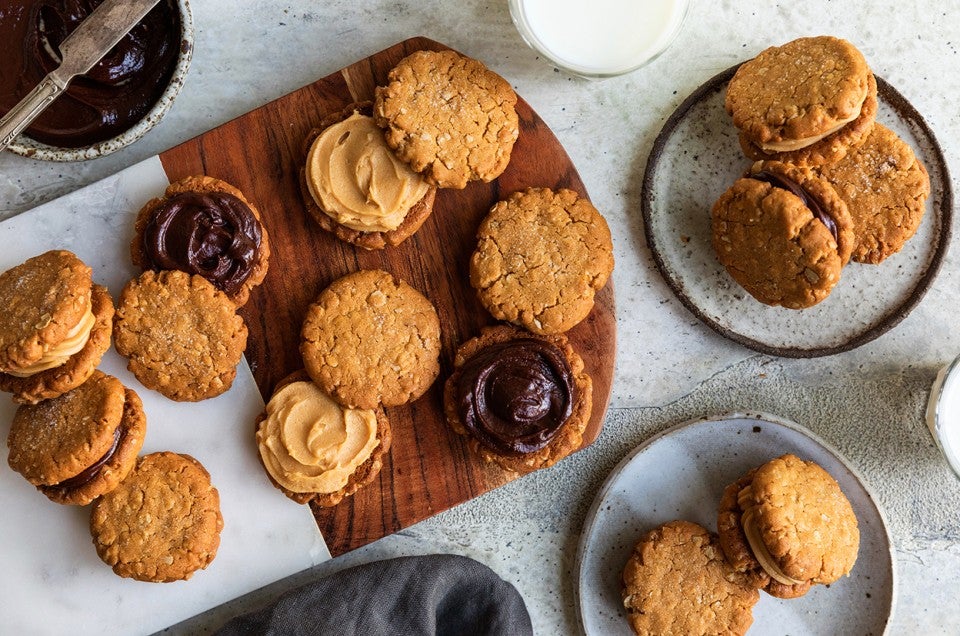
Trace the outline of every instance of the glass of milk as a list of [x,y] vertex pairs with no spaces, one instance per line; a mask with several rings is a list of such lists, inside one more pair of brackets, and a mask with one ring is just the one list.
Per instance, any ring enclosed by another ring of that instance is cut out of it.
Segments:
[[960,478],[960,357],[958,357],[939,372],[932,388],[926,411],[927,424],[939,448],[952,469]]
[[689,0],[509,0],[511,15],[519,32],[527,44],[557,66],[571,73],[590,78],[612,77],[633,71],[648,63],[665,50],[678,33],[688,8]]

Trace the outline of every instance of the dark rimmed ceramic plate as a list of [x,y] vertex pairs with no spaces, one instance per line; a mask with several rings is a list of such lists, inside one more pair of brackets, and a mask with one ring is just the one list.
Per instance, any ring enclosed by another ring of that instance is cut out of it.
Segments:
[[919,302],[937,274],[949,242],[952,217],[952,194],[949,174],[940,146],[926,122],[904,97],[878,76],[879,120],[911,145],[930,174],[931,192],[921,227],[903,249],[879,265],[849,264],[829,297],[813,307],[801,311],[767,306],[755,300],[733,280],[716,259],[711,242],[710,209],[713,203],[752,163],[741,154],[736,131],[724,109],[725,88],[738,66],[734,66],[710,79],[687,98],[670,117],[654,143],[644,175],[642,209],[647,242],[659,270],[678,299],[703,322],[722,335],[758,352],[787,357],[815,357],[843,352],[872,341],[899,323]]
[[658,525],[676,519],[693,520],[715,533],[717,508],[724,487],[760,464],[788,452],[819,464],[836,479],[856,513],[861,536],[857,561],[850,575],[829,586],[816,585],[802,598],[782,600],[763,593],[753,611],[754,623],[749,633],[770,634],[881,634],[886,631],[892,616],[895,582],[892,546],[881,508],[857,471],[830,446],[799,425],[773,415],[758,413],[735,413],[681,423],[644,442],[614,468],[588,511],[579,543],[576,578],[578,611],[587,636],[628,636],[632,634],[620,597],[620,574],[640,535]]

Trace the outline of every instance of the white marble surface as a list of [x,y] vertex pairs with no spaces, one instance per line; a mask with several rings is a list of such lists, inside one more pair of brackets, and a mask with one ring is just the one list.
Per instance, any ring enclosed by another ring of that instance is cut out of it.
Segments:
[[[640,180],[653,139],[670,113],[705,79],[769,46],[803,35],[829,33],[850,39],[863,51],[875,72],[899,89],[929,121],[955,174],[960,140],[960,75],[957,71],[960,15],[954,4],[925,0],[842,3],[820,0],[775,3],[693,0],[687,21],[673,46],[652,64],[626,77],[593,82],[568,77],[544,63],[522,43],[512,26],[505,1],[378,0],[313,3],[273,0],[250,3],[205,0],[192,3],[197,33],[194,62],[181,95],[162,124],[130,149],[86,164],[43,164],[8,155],[0,155],[0,217],[9,216],[114,172],[407,37],[425,35],[479,58],[506,77],[553,129],[575,163],[592,198],[612,226],[617,264],[613,277],[618,305],[618,359],[611,406],[602,435],[593,446],[550,469],[530,476],[346,556],[324,564],[171,630],[175,633],[193,633],[217,626],[233,613],[257,607],[288,587],[355,563],[406,553],[455,552],[481,560],[517,586],[526,599],[537,633],[576,633],[573,576],[577,539],[589,502],[610,468],[645,438],[687,418],[734,410],[763,410],[804,424],[840,450],[870,482],[886,510],[896,549],[899,583],[892,633],[955,634],[960,628],[956,589],[960,581],[960,484],[940,458],[923,423],[923,406],[937,369],[960,351],[960,325],[954,316],[960,301],[960,264],[954,245],[930,292],[912,314],[894,330],[860,349],[822,360],[785,360],[756,354],[716,335],[683,309],[661,280],[645,245],[640,214]],[[775,633],[775,627],[757,625],[752,633]],[[270,559],[268,550],[249,557]]]

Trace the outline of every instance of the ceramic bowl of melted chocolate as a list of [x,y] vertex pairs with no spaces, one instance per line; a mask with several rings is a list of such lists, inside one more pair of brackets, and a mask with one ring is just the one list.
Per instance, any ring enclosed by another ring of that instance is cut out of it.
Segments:
[[[138,140],[158,123],[170,108],[184,81],[192,56],[194,33],[189,0],[162,0],[88,73],[73,79],[66,92],[48,107],[8,148],[16,154],[48,161],[75,161],[96,158],[119,150]],[[0,13],[0,94],[0,115],[5,114],[60,63],[59,44],[100,4],[102,0],[4,0]]]

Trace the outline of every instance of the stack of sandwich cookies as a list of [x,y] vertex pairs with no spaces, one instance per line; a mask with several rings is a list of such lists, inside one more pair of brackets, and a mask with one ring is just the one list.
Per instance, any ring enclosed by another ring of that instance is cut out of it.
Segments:
[[255,206],[248,201],[240,190],[221,180],[206,176],[194,176],[182,179],[168,186],[163,196],[150,200],[139,212],[135,225],[135,237],[131,245],[131,255],[134,264],[146,270],[180,270],[192,275],[201,275],[239,306],[245,304],[252,289],[262,282],[268,270],[270,247],[268,235]]
[[8,440],[10,466],[51,500],[63,504],[84,505],[115,488],[133,467],[145,436],[146,420],[140,399],[134,391],[123,386],[116,378],[96,370],[82,385],[62,395],[34,405],[21,405],[15,413]]
[[308,134],[305,144],[305,165],[300,172],[300,188],[307,210],[320,226],[340,239],[365,249],[381,249],[389,245],[397,245],[415,233],[432,212],[436,189],[399,159],[387,145],[382,131],[373,121],[371,102],[355,103],[328,116]]
[[256,437],[260,459],[271,482],[289,498],[301,504],[312,503],[325,507],[334,506],[374,479],[379,473],[391,443],[391,428],[383,409],[353,409],[341,406],[315,385],[305,371],[301,370],[279,382],[263,413],[258,417]]
[[470,447],[485,461],[495,463],[506,470],[523,473],[547,467],[579,448],[592,411],[592,379],[584,370],[583,362],[570,345],[565,335],[537,335],[506,325],[485,328],[480,336],[468,340],[458,348],[455,358],[455,369],[444,386],[444,411],[448,423],[455,432],[468,438]]
[[34,403],[60,395],[79,386],[92,374],[109,345],[114,309],[110,295],[105,288],[92,282],[91,269],[69,251],[55,250],[33,257],[0,275],[0,304],[4,309],[0,314],[0,390],[12,393],[15,402]]

